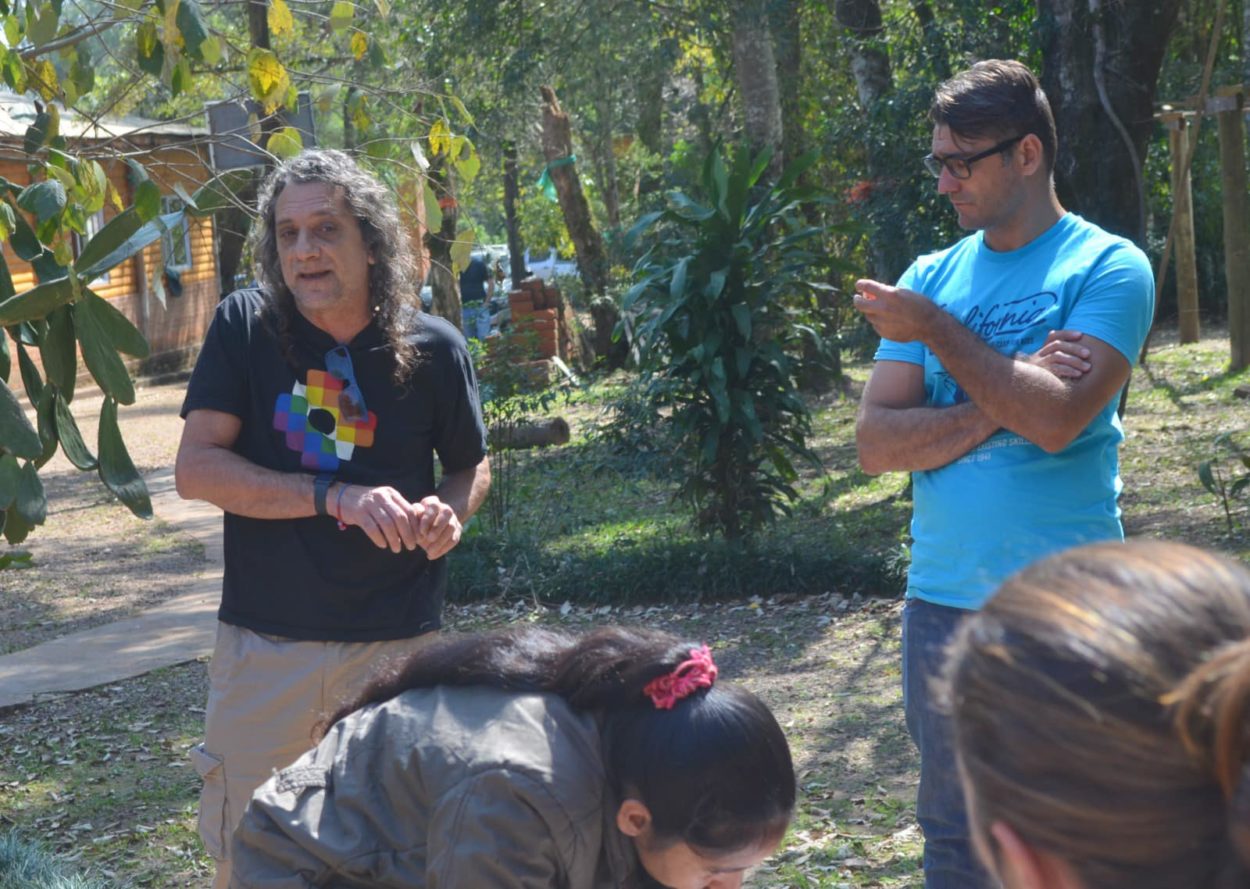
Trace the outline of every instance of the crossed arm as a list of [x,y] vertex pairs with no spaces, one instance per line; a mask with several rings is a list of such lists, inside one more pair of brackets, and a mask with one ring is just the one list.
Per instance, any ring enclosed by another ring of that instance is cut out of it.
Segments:
[[873,474],[891,470],[924,470],[943,466],[971,450],[1000,428],[1010,429],[1052,454],[1068,446],[1129,379],[1129,363],[1119,351],[1102,341],[1075,331],[1053,331],[1042,349],[1030,356],[1001,354],[923,295],[871,281],[858,281],[855,305],[883,337],[903,342],[924,341],[971,399],[954,407],[926,407],[921,366],[883,360],[876,366],[865,389],[857,425],[857,441],[862,469]]
[[[176,491],[185,499],[202,499],[234,514],[263,519],[290,519],[315,515],[313,477],[304,473],[285,473],[258,466],[232,450],[241,430],[241,420],[232,414],[210,410],[192,410],[187,416],[175,466]],[[335,482],[328,494],[327,503],[337,508],[344,524],[359,526],[377,546],[396,552],[421,548],[431,560],[441,557],[458,544],[464,525],[485,499],[490,483],[489,460],[485,457],[476,467],[445,474],[435,494],[412,504],[390,486],[372,487]]]

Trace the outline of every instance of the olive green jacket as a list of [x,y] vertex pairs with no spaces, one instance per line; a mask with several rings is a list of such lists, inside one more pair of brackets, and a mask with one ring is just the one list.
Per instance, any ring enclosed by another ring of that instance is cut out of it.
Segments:
[[599,732],[592,716],[572,710],[563,699],[550,695],[511,693],[482,687],[410,690],[385,703],[365,707],[334,725],[320,744],[259,788],[233,838],[231,889],[364,889],[621,889],[635,886],[636,857],[629,840],[619,833],[601,758]]

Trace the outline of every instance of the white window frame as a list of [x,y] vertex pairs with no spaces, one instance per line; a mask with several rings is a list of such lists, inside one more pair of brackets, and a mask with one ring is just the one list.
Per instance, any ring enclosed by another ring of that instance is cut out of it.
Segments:
[[[105,222],[103,208],[87,218],[85,226],[86,232],[81,235],[74,233],[74,253],[76,259],[85,247],[104,226]],[[90,282],[89,286],[109,283],[111,271],[107,270]]]
[[[189,222],[184,215],[183,223],[177,228],[171,229],[163,233],[161,239],[163,260],[166,268],[179,272],[192,270],[194,262],[191,241]],[[177,212],[183,209],[184,205],[181,199],[175,196],[162,196],[161,215]],[[174,238],[179,235],[179,228],[181,232],[181,238],[185,264],[177,264],[176,259]]]

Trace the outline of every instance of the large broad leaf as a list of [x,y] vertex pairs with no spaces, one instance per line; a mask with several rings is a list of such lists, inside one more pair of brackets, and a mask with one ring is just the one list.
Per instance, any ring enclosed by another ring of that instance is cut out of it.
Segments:
[[47,379],[65,393],[67,398],[72,401],[77,371],[77,349],[71,311],[68,306],[61,306],[49,314],[47,331],[40,346],[40,353]]
[[31,527],[24,519],[16,508],[11,508],[5,512],[5,518],[3,529],[5,539],[12,545],[19,544],[25,540],[29,533]]
[[34,459],[42,453],[43,447],[37,431],[26,416],[16,397],[6,384],[0,383],[0,447],[12,454],[29,459]]
[[243,200],[238,196],[249,188],[253,179],[253,172],[248,169],[236,169],[227,171],[213,178],[194,192],[187,204],[187,212],[197,216],[206,216],[219,210],[238,206]]
[[132,208],[116,215],[95,234],[86,244],[74,264],[74,268],[81,273],[96,266],[112,254],[132,237],[144,225],[138,209]]
[[8,344],[8,338],[2,329],[0,329],[0,380],[8,382],[10,378],[12,369],[11,355]]
[[161,76],[164,65],[164,48],[159,38],[155,21],[147,20],[136,31],[136,59],[141,70],[157,78]]
[[33,403],[37,403],[44,389],[43,379],[37,367],[27,352],[24,343],[19,339],[16,343],[21,377],[29,400]]
[[97,468],[97,460],[86,445],[66,399],[58,391],[55,396],[55,414],[57,435],[64,453],[71,463],[80,470],[92,470]]
[[93,291],[88,290],[83,301],[118,351],[137,358],[147,358],[150,353],[150,347],[143,335],[128,318],[109,301],[101,297]]
[[65,187],[58,181],[53,179],[39,182],[26,187],[18,197],[17,202],[19,207],[34,214],[37,221],[41,223],[58,216],[66,206],[67,198]]
[[21,473],[21,466],[15,456],[11,454],[2,454],[0,458],[0,509],[7,510],[15,501],[17,497]]
[[21,470],[16,501],[14,505],[17,511],[29,525],[42,525],[46,519],[47,509],[46,495],[35,465],[28,462]]
[[58,307],[70,301],[74,294],[72,282],[67,278],[59,278],[44,283],[14,296],[0,303],[0,326],[6,326],[45,317]]
[[19,258],[30,263],[44,252],[43,246],[23,214],[17,213],[13,215],[15,225],[11,240],[11,245]]
[[149,179],[141,181],[135,188],[134,197],[134,210],[138,215],[142,222],[146,223],[156,218],[160,214],[161,202],[161,195],[160,188]]
[[103,391],[124,404],[134,403],[133,382],[112,341],[88,304],[84,299],[73,306],[74,323],[84,360],[92,376]]
[[166,231],[175,228],[185,220],[185,214],[181,211],[163,215],[145,224],[112,252],[89,267],[78,269],[80,275],[87,280],[91,280],[136,254],[159,239]]
[[209,38],[208,28],[197,0],[180,0],[176,13],[176,23],[179,31],[191,56],[200,61],[208,61],[204,56],[203,45]]
[[145,519],[153,516],[149,494],[145,484],[135,467],[126,449],[118,427],[117,402],[110,398],[105,398],[100,414],[98,447],[99,461],[98,471],[101,479],[135,515]]
[[303,149],[302,136],[296,128],[287,126],[280,129],[271,134],[265,148],[278,159],[289,159],[299,154]]
[[49,385],[43,388],[36,406],[38,423],[38,432],[43,448],[42,453],[34,460],[36,467],[41,467],[55,456],[58,443],[56,420],[56,396],[58,391],[55,386]]
[[[23,145],[25,153],[33,156],[48,140],[52,126],[52,115],[45,111],[37,114],[34,122],[26,131]],[[18,53],[8,53],[9,58],[16,58]]]
[[290,85],[289,75],[274,53],[265,49],[254,47],[248,53],[247,64],[248,80],[252,96],[261,103],[267,113],[271,113],[284,101]]

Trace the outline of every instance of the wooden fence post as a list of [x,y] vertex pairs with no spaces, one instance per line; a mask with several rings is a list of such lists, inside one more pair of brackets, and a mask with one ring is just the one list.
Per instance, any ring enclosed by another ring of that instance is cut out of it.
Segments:
[[1211,103],[1217,115],[1219,137],[1224,230],[1224,244],[1230,342],[1230,370],[1236,372],[1250,364],[1250,217],[1248,213],[1245,141],[1242,120],[1245,110],[1245,88],[1238,86],[1219,91],[1219,95]]
[[1176,218],[1175,235],[1173,244],[1177,287],[1179,334],[1181,344],[1197,342],[1200,336],[1197,273],[1196,266],[1191,183],[1190,176],[1182,169],[1192,134],[1191,122],[1185,113],[1165,115],[1164,122],[1168,129],[1172,177],[1173,211]]

